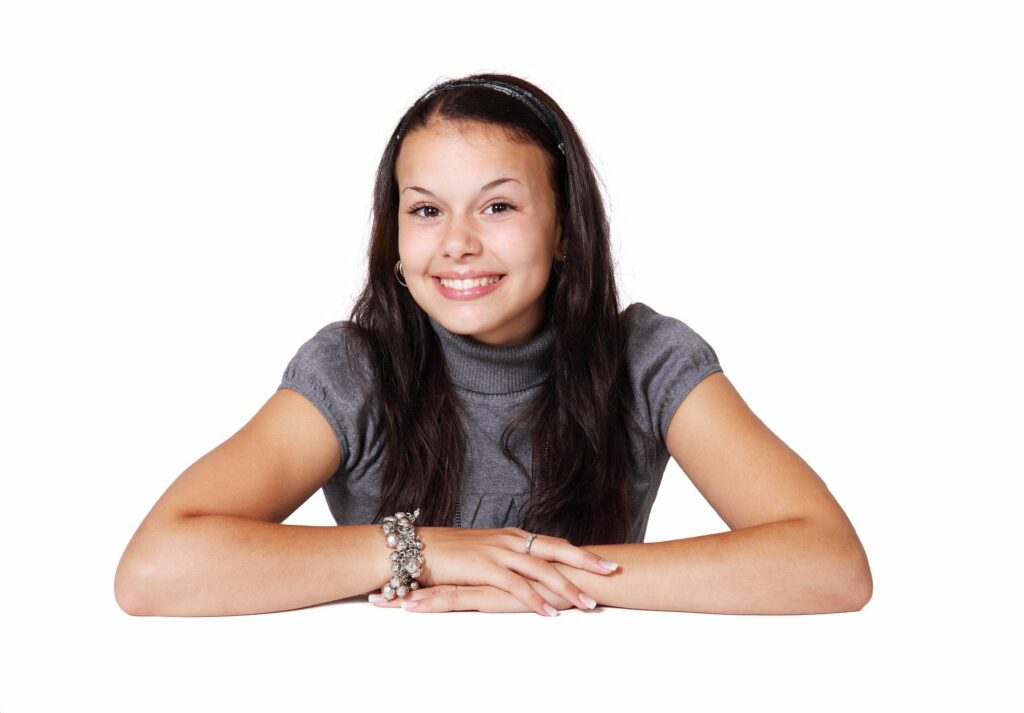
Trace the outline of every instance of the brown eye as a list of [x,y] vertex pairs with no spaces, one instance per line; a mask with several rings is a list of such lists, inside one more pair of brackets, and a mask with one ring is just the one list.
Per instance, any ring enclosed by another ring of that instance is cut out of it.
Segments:
[[409,214],[414,215],[418,217],[424,218],[437,217],[432,215],[430,216],[420,214],[420,210],[432,210],[437,211],[436,207],[429,204],[418,204],[411,207],[408,211]]
[[502,206],[506,209],[498,211],[492,214],[498,215],[514,210],[514,206],[506,201],[497,201],[488,205],[488,208],[493,208],[498,206]]

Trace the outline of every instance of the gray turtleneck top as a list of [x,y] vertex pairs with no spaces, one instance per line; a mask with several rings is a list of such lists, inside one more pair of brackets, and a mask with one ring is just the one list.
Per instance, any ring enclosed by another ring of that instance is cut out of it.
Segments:
[[[554,334],[550,323],[528,343],[509,347],[494,347],[451,332],[429,317],[442,346],[454,386],[463,408],[468,450],[460,499],[461,526],[483,528],[520,526],[530,492],[527,479],[500,451],[500,438],[504,428],[538,391],[548,372]],[[285,369],[279,388],[289,388],[302,394],[320,410],[337,437],[343,458],[338,470],[322,487],[330,510],[338,525],[370,524],[377,508],[383,450],[378,428],[377,402],[367,403],[360,390],[356,368],[366,383],[373,381],[369,363],[352,364],[346,354],[346,339],[353,339],[342,320],[325,325],[300,347]],[[649,515],[669,457],[664,441],[673,415],[690,391],[705,377],[722,369],[714,350],[702,337],[680,320],[656,312],[641,302],[626,308],[628,370],[634,395],[635,419],[658,443],[653,470],[644,463],[643,452],[631,447],[637,485],[634,494],[638,515],[632,527],[631,542],[643,542]],[[529,468],[531,439],[513,438],[511,443],[517,456]]]

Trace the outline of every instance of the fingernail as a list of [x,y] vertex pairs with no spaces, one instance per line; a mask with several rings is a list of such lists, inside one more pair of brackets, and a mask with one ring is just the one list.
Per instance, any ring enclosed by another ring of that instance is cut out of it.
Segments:
[[602,566],[612,571],[618,568],[618,563],[608,561],[603,559],[599,561]]
[[550,616],[559,616],[559,611],[546,602],[543,606],[549,617]]
[[408,600],[402,602],[402,609],[411,609],[416,608],[419,604],[419,600]]
[[587,595],[582,593],[581,592],[580,599],[589,607],[587,608],[593,609],[596,605],[596,601]]
[[385,597],[383,595],[374,593],[369,595],[368,600],[369,602],[374,603],[382,601],[385,601]]

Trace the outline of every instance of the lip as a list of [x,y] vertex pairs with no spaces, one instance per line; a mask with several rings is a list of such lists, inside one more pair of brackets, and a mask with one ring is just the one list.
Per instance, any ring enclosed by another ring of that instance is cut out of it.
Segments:
[[[500,288],[504,284],[505,276],[503,275],[500,279],[491,284],[477,287],[473,287],[466,290],[459,290],[441,285],[441,277],[432,277],[432,281],[437,287],[442,296],[448,299],[460,301],[476,299],[489,294]],[[445,277],[444,279],[458,279]]]
[[432,277],[436,278],[451,279],[472,279],[495,276],[504,276],[504,273],[500,273],[477,270],[468,270],[463,272],[451,271],[433,274]]

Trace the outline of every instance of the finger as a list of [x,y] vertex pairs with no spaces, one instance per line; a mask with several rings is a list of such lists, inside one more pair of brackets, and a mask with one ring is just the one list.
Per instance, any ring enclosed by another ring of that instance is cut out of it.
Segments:
[[[618,564],[604,559],[597,554],[571,544],[567,539],[545,535],[539,535],[533,539],[529,554],[540,559],[551,561],[558,561],[588,571],[600,574],[608,574],[618,570]],[[525,554],[525,539],[530,533],[514,528],[523,534],[515,550]]]
[[535,580],[527,580],[527,583],[551,605],[558,610],[562,610],[574,607],[574,603],[564,598],[551,590],[543,584]]
[[457,586],[432,596],[418,600],[415,607],[406,610],[415,613],[423,613],[459,611],[502,612],[530,612],[532,609],[507,591],[490,585],[480,587],[470,586]]
[[558,612],[556,608],[550,605],[530,584],[528,580],[515,572],[510,568],[494,567],[492,571],[495,578],[491,583],[514,596],[531,610],[543,616],[557,616]]
[[547,561],[530,556],[509,553],[501,559],[503,564],[510,569],[533,580],[540,582],[569,601],[575,606],[584,610],[589,610],[596,606],[596,601],[584,593],[581,589]]
[[[389,600],[382,599],[370,599],[369,601],[376,606],[384,608],[400,608],[403,602],[432,597],[456,586],[455,585],[444,585],[436,585],[411,591],[404,597],[400,597],[396,596]],[[378,592],[375,596],[380,596]]]

